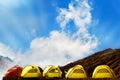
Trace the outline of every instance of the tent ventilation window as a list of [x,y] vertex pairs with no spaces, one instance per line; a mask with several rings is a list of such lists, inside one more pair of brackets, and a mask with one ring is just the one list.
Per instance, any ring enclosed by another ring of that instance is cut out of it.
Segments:
[[97,72],[99,73],[109,73],[109,71],[105,69],[102,69]]
[[85,73],[80,69],[76,69],[72,72],[75,73]]
[[36,73],[37,71],[37,69],[32,69],[28,72],[31,73]]

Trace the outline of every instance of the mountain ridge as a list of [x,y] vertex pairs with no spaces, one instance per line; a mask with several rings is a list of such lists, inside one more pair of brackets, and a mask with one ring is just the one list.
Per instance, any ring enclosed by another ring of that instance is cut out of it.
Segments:
[[96,52],[96,53],[89,56],[85,58],[78,60],[74,62],[72,62],[64,66],[62,66],[62,70],[64,71],[68,71],[68,69],[74,66],[79,64],[83,66],[88,75],[88,77],[92,78],[91,77],[93,72],[96,66],[101,65],[106,65],[110,66],[110,69],[111,67],[119,80],[120,78],[120,49],[114,49],[108,48],[110,49],[106,49],[102,51]]
[[14,61],[8,57],[5,57],[0,55],[0,69],[2,69],[8,66],[8,64],[12,63]]

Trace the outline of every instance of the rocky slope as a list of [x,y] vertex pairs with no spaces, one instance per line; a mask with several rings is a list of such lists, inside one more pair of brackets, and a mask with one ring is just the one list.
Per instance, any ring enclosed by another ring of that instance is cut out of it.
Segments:
[[120,79],[120,49],[106,49],[106,50],[99,52],[96,53],[83,59],[73,62],[62,67],[63,72],[64,71],[68,71],[67,70],[75,65],[79,64],[83,66],[88,75],[89,78],[91,78],[93,71],[94,70],[96,66],[103,64],[105,64],[111,67],[115,73],[117,77],[117,79]]

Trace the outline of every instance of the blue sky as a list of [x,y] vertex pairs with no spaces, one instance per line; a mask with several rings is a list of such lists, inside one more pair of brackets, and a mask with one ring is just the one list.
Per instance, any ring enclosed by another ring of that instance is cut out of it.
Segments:
[[[12,0],[14,1],[8,0],[2,0],[4,1],[0,1],[0,42],[3,50],[3,46],[9,47],[8,51],[9,53],[9,49],[13,51],[13,53],[18,53],[20,50],[22,55],[24,52],[25,54],[30,53],[34,54],[34,53],[38,54],[40,51],[39,55],[42,56],[48,55],[46,51],[50,52],[51,54],[48,58],[52,58],[56,54],[52,54],[53,51],[54,52],[58,53],[59,56],[59,52],[63,52],[65,58],[73,60],[77,57],[78,60],[78,54],[75,54],[75,50],[79,50],[80,47],[82,49],[79,51],[82,55],[79,56],[85,57],[85,55],[91,55],[88,53],[93,53],[97,51],[109,48],[119,48],[120,46],[120,34],[119,28],[120,22],[120,8],[119,10],[120,5],[120,1],[118,0],[65,0]],[[69,46],[72,46],[77,49],[70,50],[73,48]],[[73,53],[75,58],[71,59],[73,55]],[[62,60],[62,55],[60,55]],[[1,53],[4,54],[4,52]],[[46,60],[45,63],[47,63]],[[63,42],[64,44],[61,43]],[[44,50],[39,50],[42,49]],[[29,52],[32,51],[34,52]],[[7,51],[6,54],[7,56]]]
[[93,17],[98,19],[99,21],[95,30],[95,34],[100,38],[100,43],[102,43],[98,46],[101,46],[99,47],[103,49],[108,48],[119,48],[120,46],[119,47],[120,43],[119,45],[120,35],[119,28],[120,22],[119,24],[120,18],[120,9],[119,11],[120,2],[119,0],[113,1],[115,0],[96,0],[96,1],[94,0],[93,2],[93,6],[94,10],[92,12]]
[[[50,31],[53,30],[59,29],[59,28],[56,22],[56,16],[58,15],[57,11],[57,7],[66,7],[67,5],[67,3],[63,1],[58,1],[58,2],[55,0],[48,1],[36,0],[37,1],[31,0],[25,0],[27,1],[22,0],[18,0],[15,2],[13,2],[9,0],[5,0],[0,2],[1,8],[2,9],[0,9],[2,13],[0,15],[1,19],[0,20],[0,38],[0,42],[4,43],[5,44],[10,46],[16,50],[21,49],[24,51],[25,50],[28,48],[29,48],[31,40],[32,40],[37,37],[44,36],[48,36]],[[66,0],[67,2],[70,0]],[[34,33],[35,31],[35,34],[31,34]],[[64,4],[66,5],[61,5]]]

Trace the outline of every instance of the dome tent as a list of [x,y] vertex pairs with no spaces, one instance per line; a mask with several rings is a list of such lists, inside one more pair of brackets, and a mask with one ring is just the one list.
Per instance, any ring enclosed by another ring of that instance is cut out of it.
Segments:
[[62,78],[62,72],[58,65],[49,65],[51,66],[47,66],[44,70],[43,73],[43,77],[46,78]]
[[87,78],[87,75],[83,67],[81,66],[83,65],[77,65],[69,69],[65,76],[67,78],[75,78],[73,79],[78,78]]
[[17,80],[21,78],[21,74],[23,69],[23,67],[17,65],[15,66],[14,66],[9,69],[8,70],[4,75],[3,78],[3,80]]
[[116,76],[112,69],[108,66],[106,65],[101,65],[97,66],[93,72],[92,77],[93,78],[116,78]]
[[21,75],[22,79],[37,79],[35,80],[42,78],[42,70],[39,66],[33,65],[29,65],[27,66],[26,66],[23,70]]

